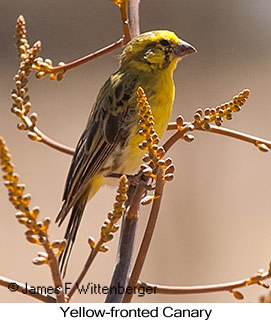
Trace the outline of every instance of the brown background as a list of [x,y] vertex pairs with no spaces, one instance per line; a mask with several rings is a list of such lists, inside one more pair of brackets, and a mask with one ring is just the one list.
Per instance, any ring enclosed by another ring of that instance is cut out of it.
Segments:
[[[177,168],[175,180],[166,187],[158,224],[141,278],[152,283],[175,285],[189,285],[217,283],[237,280],[252,275],[261,267],[267,269],[271,259],[270,180],[270,154],[261,153],[251,145],[225,137],[195,132],[195,141],[191,144],[179,142],[170,153]],[[182,112],[186,120],[190,120],[197,107],[213,107],[227,100],[244,88],[250,88],[252,93],[248,103],[241,113],[236,114],[233,121],[225,123],[226,126],[266,138],[271,138],[270,128],[271,50],[270,34],[271,24],[271,2],[267,0],[229,0],[225,1],[203,0],[141,0],[141,30],[167,29],[175,31],[180,37],[192,43],[198,49],[198,54],[185,59],[175,72],[176,96],[172,119]],[[40,205],[42,217],[48,216],[54,219],[60,206],[65,179],[70,162],[70,157],[27,139],[26,134],[16,130],[17,119],[9,112],[11,104],[9,96],[13,85],[12,78],[18,66],[13,40],[15,22],[18,15],[23,14],[27,20],[28,36],[30,41],[42,40],[42,56],[52,58],[55,63],[62,61],[68,62],[102,47],[117,39],[122,33],[118,9],[108,1],[81,0],[75,1],[13,0],[0,3],[1,28],[0,75],[1,109],[0,118],[0,135],[4,136],[11,151],[16,168],[32,197],[33,205]],[[63,82],[53,82],[46,79],[39,81],[33,77],[29,85],[33,110],[39,114],[38,126],[45,132],[57,140],[71,146],[75,145],[84,126],[91,106],[99,89],[107,77],[117,68],[119,51],[115,52],[68,73]],[[0,243],[1,266],[0,275],[36,286],[52,284],[47,266],[37,267],[31,264],[31,260],[40,248],[25,242],[24,228],[16,222],[13,209],[7,199],[6,189],[0,185],[1,212]],[[103,188],[88,205],[72,256],[66,281],[74,281],[89,251],[87,241],[88,235],[99,236],[99,228],[112,204],[115,194],[113,188]],[[117,234],[107,254],[100,254],[84,281],[109,285],[118,238]],[[134,297],[135,302],[230,302],[235,301],[231,294],[223,292],[213,294],[182,296],[150,296],[142,298]],[[33,302],[30,298],[0,288],[0,302]],[[245,296],[245,302],[256,302],[266,291],[257,285],[242,290]],[[82,296],[76,294],[73,300],[77,302],[101,302],[105,297],[92,295]],[[140,215],[137,245],[143,232],[148,210],[145,206]],[[53,223],[50,230],[52,239],[62,238],[65,227],[57,228]]]

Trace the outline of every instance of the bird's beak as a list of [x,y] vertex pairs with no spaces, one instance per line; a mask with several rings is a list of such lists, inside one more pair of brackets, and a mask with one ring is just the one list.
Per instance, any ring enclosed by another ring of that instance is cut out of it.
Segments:
[[180,58],[184,57],[193,53],[196,53],[197,51],[193,46],[188,43],[184,41],[180,41],[176,46],[174,49],[174,52],[175,56]]

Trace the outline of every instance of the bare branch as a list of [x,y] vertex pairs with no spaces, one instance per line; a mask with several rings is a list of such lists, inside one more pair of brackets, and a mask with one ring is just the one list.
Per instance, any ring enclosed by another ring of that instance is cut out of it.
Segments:
[[[266,152],[269,150],[264,147],[264,145],[270,149],[271,149],[271,141],[261,138],[257,137],[241,132],[226,128],[211,125],[209,130],[207,132],[215,133],[218,134],[231,137],[240,140],[250,143],[254,144],[256,147],[262,151]],[[200,129],[194,129],[197,130],[202,130]]]
[[239,288],[257,284],[266,288],[270,287],[262,282],[265,280],[271,278],[271,272],[261,272],[261,271],[254,276],[241,280],[227,283],[207,285],[193,286],[167,286],[154,284],[143,282],[138,281],[137,287],[142,286],[152,288],[158,294],[176,295],[195,294],[207,293],[214,292],[229,291],[234,294],[234,291]]
[[19,292],[23,294],[31,297],[37,300],[47,303],[56,303],[56,299],[53,297],[49,295],[42,294],[35,290],[35,292],[34,294],[32,290],[31,292],[31,285],[30,287],[28,286],[26,287],[23,283],[15,281],[2,276],[0,276],[0,286],[2,286],[8,288],[10,292]]
[[[222,127],[213,125],[212,126],[211,124],[209,129],[198,128],[194,128],[193,130],[197,130],[209,133],[215,133],[221,135],[227,136],[233,138],[255,145],[258,149],[264,152],[267,152],[270,148],[271,150],[271,141],[266,139],[250,135],[243,132],[241,132],[227,128]],[[176,122],[170,122],[168,126],[168,130],[176,130],[177,126]],[[190,123],[190,125],[193,123],[184,122],[184,126],[187,127]],[[175,136],[179,139],[181,138],[180,134]]]
[[[163,177],[163,173],[161,168],[157,176],[155,195],[157,197],[153,202],[151,211],[147,225],[141,245],[137,256],[133,270],[131,274],[130,279],[128,285],[132,287],[136,285],[142,270],[147,254],[154,231],[156,223],[160,208],[161,200],[162,195],[165,182],[164,183]],[[126,293],[124,297],[122,302],[127,303],[131,301],[133,295]]]
[[[138,213],[140,205],[140,202],[145,191],[145,183],[141,180],[136,187],[130,185],[128,192],[128,199],[126,203],[129,207],[124,217],[123,217],[120,237],[119,241],[117,254],[116,261],[110,285],[110,290],[114,291],[114,287],[121,286],[126,287],[133,251],[138,218]],[[119,293],[108,293],[105,302],[108,303],[120,303],[124,295]]]
[[139,35],[140,33],[139,13],[139,8],[140,0],[128,0],[128,15],[129,23],[131,38],[133,38]]
[[47,63],[41,59],[42,60],[36,60],[34,64],[32,65],[32,69],[43,74],[37,74],[37,77],[41,78],[42,77],[48,74],[50,74],[50,78],[53,80],[57,78],[56,75],[59,74],[63,75],[65,72],[86,63],[91,61],[116,49],[121,47],[123,44],[123,38],[120,38],[120,39],[113,43],[93,53],[66,64],[61,64],[58,66],[53,67],[53,66],[48,63]]
[[55,141],[47,136],[39,129],[35,126],[33,129],[33,130],[37,135],[39,139],[38,141],[45,144],[50,147],[61,152],[71,155],[73,155],[75,150],[72,148]]
[[127,5],[129,1],[130,0],[122,0],[121,3],[120,8],[121,14],[121,18],[123,27],[124,37],[124,44],[128,43],[131,39],[130,28],[129,29],[128,14],[128,9]]

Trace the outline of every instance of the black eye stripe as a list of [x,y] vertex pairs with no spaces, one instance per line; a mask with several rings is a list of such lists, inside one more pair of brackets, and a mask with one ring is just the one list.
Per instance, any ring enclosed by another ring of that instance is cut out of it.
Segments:
[[160,42],[161,45],[164,46],[169,46],[170,44],[168,40],[164,39],[163,38]]

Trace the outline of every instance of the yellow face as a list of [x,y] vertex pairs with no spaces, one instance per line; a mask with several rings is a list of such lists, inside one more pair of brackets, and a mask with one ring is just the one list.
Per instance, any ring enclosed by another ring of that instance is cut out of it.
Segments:
[[148,69],[152,70],[159,69],[159,70],[166,69],[173,63],[174,67],[179,59],[196,51],[194,47],[177,37],[176,34],[170,31],[152,31],[140,35],[136,37],[127,44],[121,55],[121,66],[132,65],[137,68],[145,70]]

